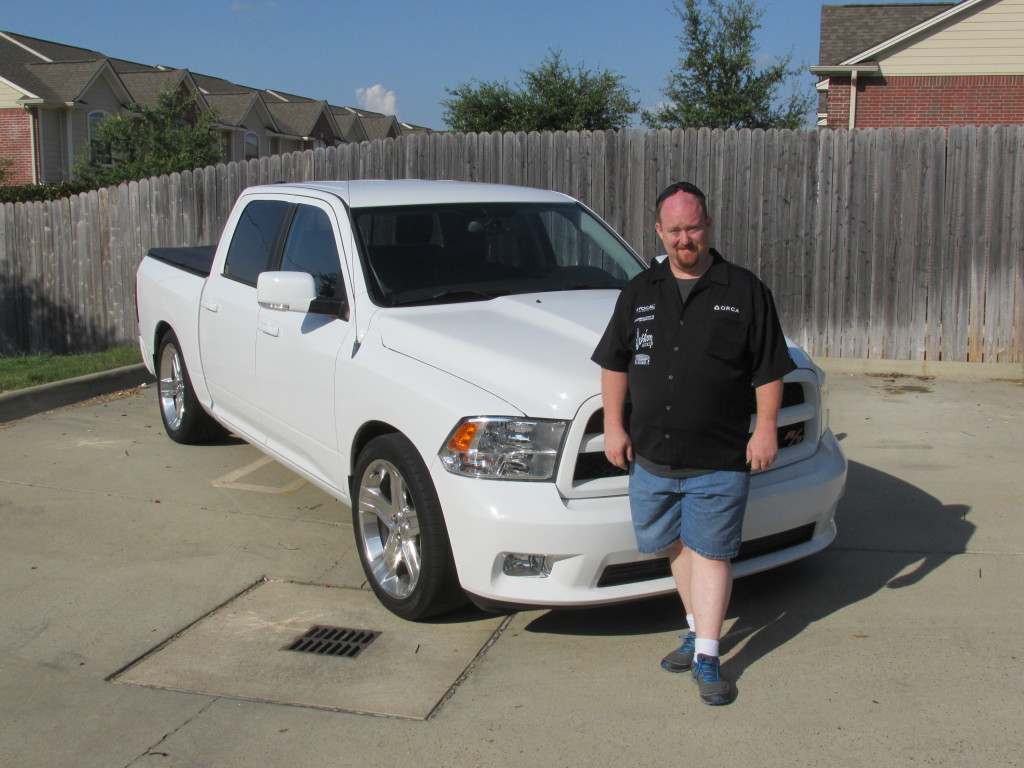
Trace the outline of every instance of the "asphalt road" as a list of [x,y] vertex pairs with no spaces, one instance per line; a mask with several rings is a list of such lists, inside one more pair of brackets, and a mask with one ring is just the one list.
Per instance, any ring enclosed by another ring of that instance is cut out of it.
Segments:
[[[424,626],[397,621],[375,604],[355,559],[349,510],[233,439],[203,447],[175,445],[162,434],[152,387],[0,425],[0,760],[6,768],[49,766],[502,766],[829,765],[1023,765],[1024,665],[1019,634],[1024,576],[1021,465],[1024,392],[1020,382],[837,374],[831,376],[831,422],[851,462],[847,492],[839,510],[839,538],[829,550],[797,564],[737,581],[729,613],[723,670],[737,682],[738,698],[730,707],[703,707],[688,676],[664,673],[657,661],[676,644],[682,613],[672,598],[580,611],[537,611],[497,617],[470,611]],[[284,642],[311,623],[323,622],[381,632],[356,660],[281,651]]]

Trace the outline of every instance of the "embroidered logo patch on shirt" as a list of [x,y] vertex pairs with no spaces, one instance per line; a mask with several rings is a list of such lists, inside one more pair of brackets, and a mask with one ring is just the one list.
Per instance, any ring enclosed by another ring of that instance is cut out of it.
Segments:
[[634,365],[641,366],[650,364],[650,356],[645,354],[637,354],[634,358]]

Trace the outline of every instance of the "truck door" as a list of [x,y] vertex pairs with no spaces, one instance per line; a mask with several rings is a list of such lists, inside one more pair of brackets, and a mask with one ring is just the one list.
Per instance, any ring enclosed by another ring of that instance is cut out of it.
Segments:
[[199,313],[199,338],[205,378],[212,397],[214,410],[220,418],[254,442],[263,442],[262,421],[258,396],[255,365],[258,311],[256,285],[259,274],[267,268],[291,206],[283,200],[255,198],[244,207],[234,225],[225,230],[233,233],[222,268],[212,271],[203,292]]
[[[336,372],[340,354],[350,353],[354,326],[339,310],[347,289],[344,277],[340,230],[334,211],[326,204],[311,197],[296,205],[281,251],[279,270],[307,272],[312,275],[317,288],[317,299],[310,312],[281,311],[261,307],[257,324],[256,363],[259,405],[263,415],[268,447],[296,465],[314,473],[331,486],[344,490],[344,476],[339,455],[336,419]],[[350,296],[346,306],[353,306]]]

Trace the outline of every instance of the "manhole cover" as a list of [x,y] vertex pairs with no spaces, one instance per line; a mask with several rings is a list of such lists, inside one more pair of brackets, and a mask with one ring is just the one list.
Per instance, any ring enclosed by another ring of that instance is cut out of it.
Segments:
[[316,625],[312,627],[303,635],[287,646],[283,650],[349,658],[356,658],[382,633],[378,631]]

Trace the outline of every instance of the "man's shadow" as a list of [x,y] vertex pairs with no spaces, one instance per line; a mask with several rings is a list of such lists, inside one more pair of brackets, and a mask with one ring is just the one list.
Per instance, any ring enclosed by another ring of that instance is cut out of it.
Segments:
[[[727,619],[728,633],[721,639],[723,657],[742,646],[723,666],[733,680],[739,679],[746,668],[791,640],[812,624],[883,589],[909,589],[953,556],[964,553],[975,526],[966,520],[969,506],[945,504],[915,486],[866,465],[850,461],[846,491],[837,511],[838,538],[827,551],[792,564],[735,581]],[[630,635],[680,631],[685,629],[685,618],[679,599],[675,595],[597,608],[549,611],[526,626],[529,632],[581,635]]]

